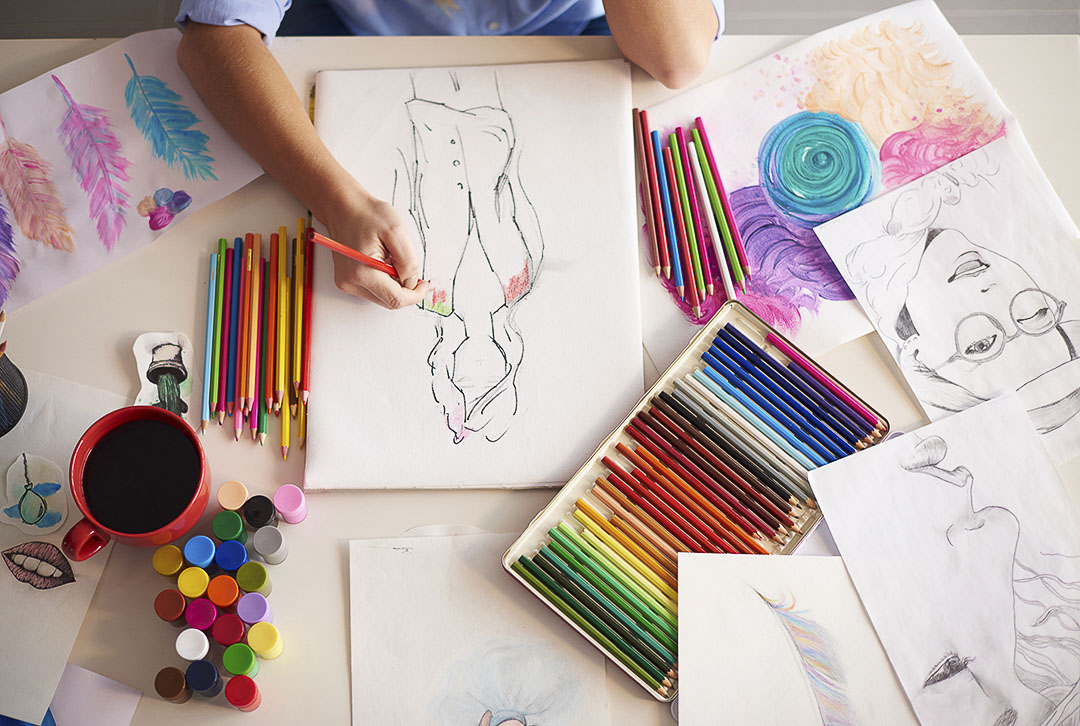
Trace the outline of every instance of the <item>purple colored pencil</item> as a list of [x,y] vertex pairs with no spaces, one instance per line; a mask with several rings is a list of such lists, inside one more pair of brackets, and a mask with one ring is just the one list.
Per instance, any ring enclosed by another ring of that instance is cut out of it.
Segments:
[[217,403],[218,423],[222,423],[225,417],[226,409],[227,372],[229,368],[229,347],[230,331],[233,270],[233,258],[234,252],[232,248],[227,248],[225,258],[224,282],[220,344],[220,359],[219,390]]

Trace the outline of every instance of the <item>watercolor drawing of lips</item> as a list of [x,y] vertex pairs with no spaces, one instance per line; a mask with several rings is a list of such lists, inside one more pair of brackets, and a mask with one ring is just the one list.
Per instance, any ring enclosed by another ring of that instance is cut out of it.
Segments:
[[55,545],[39,541],[30,541],[17,545],[1,552],[4,562],[18,581],[28,584],[37,589],[50,589],[75,582],[76,578],[67,559]]

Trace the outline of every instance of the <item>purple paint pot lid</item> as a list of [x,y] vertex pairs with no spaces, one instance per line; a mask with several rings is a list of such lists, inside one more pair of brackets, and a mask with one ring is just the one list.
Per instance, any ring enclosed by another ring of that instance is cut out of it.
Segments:
[[209,600],[202,597],[191,602],[187,607],[184,614],[187,623],[189,627],[204,631],[211,627],[217,616],[217,607]]
[[267,601],[265,597],[258,593],[253,592],[245,594],[241,597],[237,605],[237,615],[245,622],[251,624],[262,621],[268,622],[272,622],[272,614]]

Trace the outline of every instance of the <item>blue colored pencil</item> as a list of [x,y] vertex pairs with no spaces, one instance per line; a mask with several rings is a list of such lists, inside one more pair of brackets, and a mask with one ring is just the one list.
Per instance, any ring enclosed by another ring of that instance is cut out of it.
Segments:
[[776,379],[786,383],[789,391],[814,404],[834,418],[837,422],[849,430],[858,434],[860,439],[867,439],[873,433],[873,427],[860,417],[849,416],[844,408],[837,406],[800,380],[793,372],[783,366],[772,356],[767,353],[731,323],[727,323],[719,333],[725,333],[760,360],[771,370],[776,373]]
[[666,176],[662,171],[665,167],[662,152],[662,147],[659,132],[655,130],[651,132],[653,139],[653,148],[655,153],[658,172],[659,192],[663,209],[665,230],[670,250],[670,261],[675,285],[680,295],[683,295],[684,287],[684,280],[676,235],[675,224],[672,209],[672,196],[667,183]]
[[213,352],[213,338],[215,323],[215,307],[217,284],[217,266],[218,256],[215,252],[210,257],[210,271],[208,283],[208,292],[204,360],[201,432],[205,433],[207,425],[212,415],[210,408],[210,389]]
[[717,376],[722,376],[734,387],[763,409],[803,443],[818,454],[828,462],[841,458],[843,454],[836,453],[829,447],[820,442],[802,425],[782,412],[744,380],[738,373],[716,357],[712,352],[704,353],[702,358],[708,366],[706,373],[714,372]]
[[[801,368],[798,364],[791,362],[785,368],[806,385],[810,387],[821,396],[832,403],[837,409],[844,412],[846,417],[862,419],[854,413],[847,404],[821,384],[808,373]],[[871,435],[875,439],[880,437],[880,433],[875,430]]]
[[242,268],[244,255],[243,240],[240,236],[234,240],[232,301],[231,299],[230,304],[229,357],[229,362],[226,389],[226,406],[228,415],[233,416],[235,398],[236,378],[238,374],[238,339],[241,293],[239,281],[242,277]]

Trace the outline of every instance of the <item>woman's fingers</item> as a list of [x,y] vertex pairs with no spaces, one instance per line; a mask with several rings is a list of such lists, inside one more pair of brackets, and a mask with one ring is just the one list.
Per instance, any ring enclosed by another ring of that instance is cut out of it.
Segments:
[[351,261],[347,261],[335,265],[335,281],[338,288],[344,292],[362,297],[389,309],[396,310],[421,303],[429,290],[429,284],[425,281],[417,281],[412,289],[403,286],[399,281],[380,271]]
[[385,248],[389,254],[393,265],[397,271],[402,286],[410,290],[416,288],[420,275],[420,264],[412,241],[401,225],[396,225],[389,230],[382,240]]

